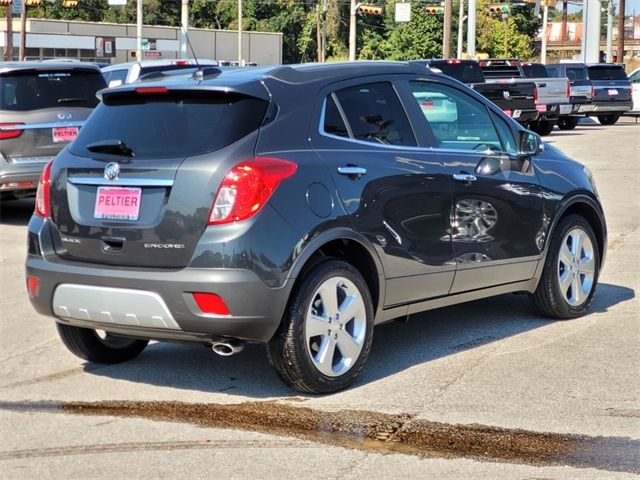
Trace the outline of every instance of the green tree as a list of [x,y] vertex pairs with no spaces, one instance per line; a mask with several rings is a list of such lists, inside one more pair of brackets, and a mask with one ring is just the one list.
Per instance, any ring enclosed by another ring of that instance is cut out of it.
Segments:
[[424,11],[424,5],[417,2],[412,2],[412,16],[410,22],[397,25],[390,33],[381,50],[385,53],[386,57],[391,60],[405,60],[438,57],[442,55],[442,39],[443,31],[442,20],[434,16],[427,15]]

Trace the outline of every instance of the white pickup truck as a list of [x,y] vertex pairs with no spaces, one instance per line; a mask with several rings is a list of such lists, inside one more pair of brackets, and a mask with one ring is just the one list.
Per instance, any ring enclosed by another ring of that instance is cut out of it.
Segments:
[[540,115],[537,121],[531,123],[530,128],[541,135],[547,135],[551,133],[558,120],[561,109],[570,104],[570,83],[568,78],[551,78],[543,64],[524,63],[516,59],[488,59],[480,61],[480,66],[487,82],[498,82],[505,79],[511,79],[514,83],[521,82],[532,82],[536,84],[536,101],[537,109]]

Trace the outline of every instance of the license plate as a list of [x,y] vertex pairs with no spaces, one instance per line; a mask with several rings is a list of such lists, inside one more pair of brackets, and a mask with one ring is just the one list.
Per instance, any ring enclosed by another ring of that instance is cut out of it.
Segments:
[[77,137],[78,133],[78,127],[55,127],[52,129],[53,141],[54,143],[71,142]]
[[616,89],[609,89],[608,91],[608,95],[618,95],[618,90]]
[[521,115],[521,110],[514,110],[513,113],[513,118],[516,119],[520,117]]
[[94,218],[121,220],[137,220],[139,216],[139,212],[141,196],[141,188],[119,187],[108,187],[100,186],[97,190],[94,214]]
[[547,106],[546,104],[542,104],[540,105],[536,105],[536,110],[539,112],[546,112],[547,110]]

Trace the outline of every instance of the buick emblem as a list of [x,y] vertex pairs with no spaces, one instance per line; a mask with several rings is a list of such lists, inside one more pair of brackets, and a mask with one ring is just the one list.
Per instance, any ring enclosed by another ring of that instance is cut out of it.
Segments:
[[510,92],[506,90],[503,91],[503,96],[505,99],[509,99],[510,97]]
[[57,114],[57,118],[62,121],[66,120],[70,120],[72,118],[72,114],[71,113],[63,112]]
[[118,179],[120,171],[119,163],[111,162],[105,166],[104,173],[104,175],[105,179],[110,180],[114,180]]

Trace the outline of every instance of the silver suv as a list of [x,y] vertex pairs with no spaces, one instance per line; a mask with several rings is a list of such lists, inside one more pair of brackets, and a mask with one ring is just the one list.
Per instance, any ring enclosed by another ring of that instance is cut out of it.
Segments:
[[45,164],[76,137],[81,126],[97,104],[96,92],[106,86],[98,66],[64,62],[17,62],[13,63],[0,63],[0,195],[6,199],[35,194],[39,177]]

